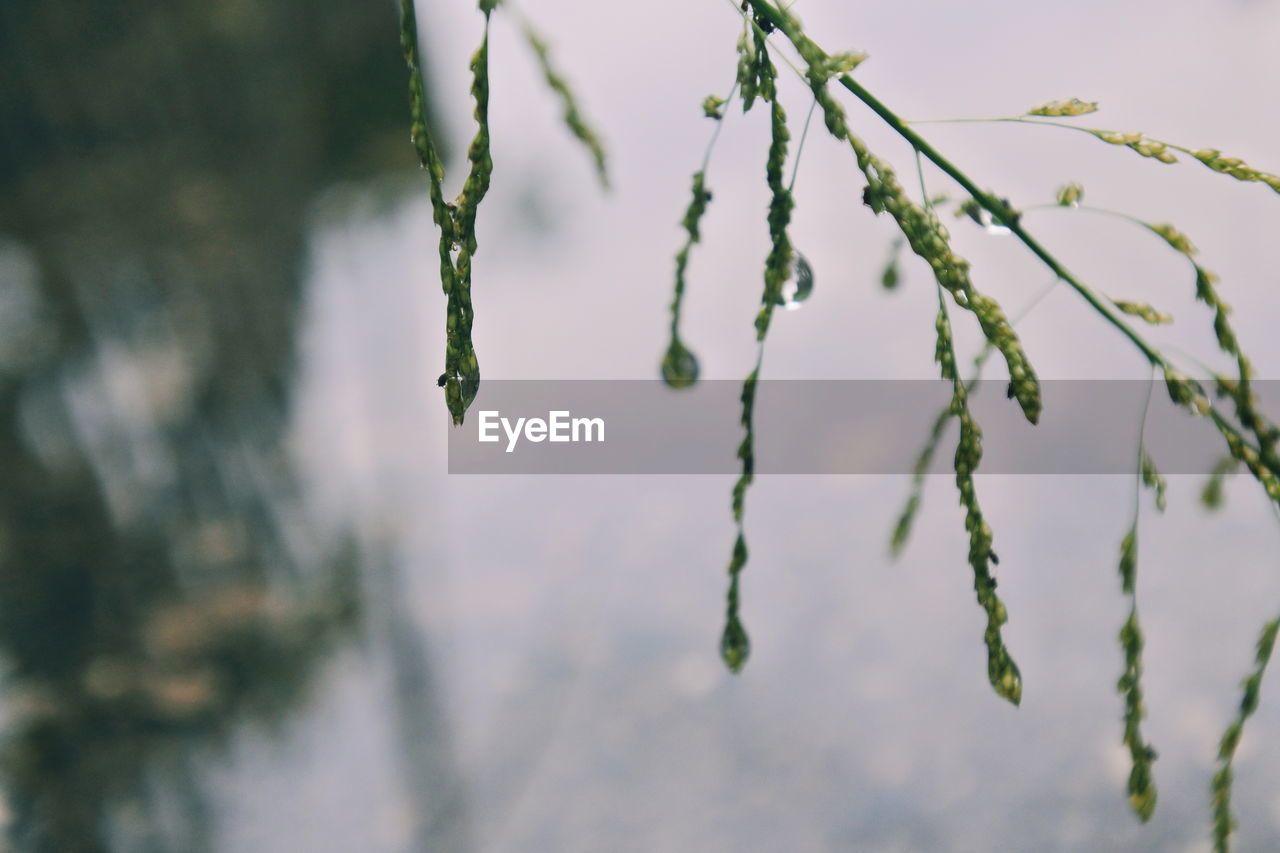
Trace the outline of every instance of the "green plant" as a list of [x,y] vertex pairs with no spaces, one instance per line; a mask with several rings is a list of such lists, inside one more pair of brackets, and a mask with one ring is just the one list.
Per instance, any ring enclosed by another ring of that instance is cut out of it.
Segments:
[[[1280,430],[1259,411],[1252,385],[1253,367],[1241,347],[1213,274],[1200,263],[1191,240],[1172,225],[1148,222],[1117,211],[1083,205],[1084,187],[1067,183],[1047,207],[1113,217],[1157,236],[1190,264],[1197,299],[1211,311],[1217,345],[1235,364],[1231,374],[1210,371],[1211,382],[1191,378],[1173,357],[1150,342],[1130,318],[1158,326],[1172,319],[1154,306],[1102,294],[1085,283],[1031,234],[1020,211],[994,192],[981,189],[962,169],[927,142],[912,123],[904,120],[851,76],[866,54],[825,52],[788,9],[763,0],[743,0],[734,87],[724,96],[707,96],[702,109],[717,124],[700,167],[693,175],[691,197],[682,222],[686,237],[676,256],[669,342],[662,359],[661,375],[672,388],[685,388],[698,381],[698,361],[680,333],[690,254],[701,239],[700,224],[712,201],[707,169],[725,111],[736,101],[748,112],[757,102],[768,106],[770,140],[764,170],[770,197],[767,218],[770,244],[763,263],[763,286],[755,322],[757,358],[742,387],[741,471],[732,491],[732,513],[737,529],[731,550],[721,654],[729,669],[739,672],[750,656],[750,640],[740,615],[741,579],[749,557],[744,521],[747,495],[755,475],[754,405],[766,341],[776,306],[804,299],[813,288],[813,270],[789,239],[794,180],[785,180],[792,132],[778,95],[776,57],[794,54],[786,63],[812,92],[810,119],[819,109],[828,134],[849,147],[866,185],[862,199],[875,215],[887,214],[900,233],[880,279],[887,289],[898,285],[903,245],[928,265],[937,285],[935,361],[951,390],[950,404],[938,415],[920,456],[909,497],[890,540],[895,554],[905,546],[921,499],[921,484],[953,418],[960,427],[952,466],[969,540],[968,555],[977,601],[984,612],[989,681],[998,695],[1016,705],[1022,696],[1022,676],[1000,633],[1009,616],[996,590],[994,534],[983,513],[974,478],[982,460],[982,431],[969,406],[970,391],[990,356],[999,352],[1009,374],[1009,393],[1031,425],[1038,422],[1042,409],[1040,383],[1005,309],[974,285],[967,261],[955,251],[938,211],[952,204],[955,214],[1006,230],[1145,358],[1175,404],[1212,425],[1225,445],[1225,457],[1206,484],[1202,499],[1207,507],[1221,502],[1221,478],[1236,466],[1244,466],[1272,503],[1280,507]],[[471,342],[470,261],[475,252],[475,213],[493,167],[488,155],[486,38],[472,63],[478,130],[468,158],[470,171],[456,203],[443,201],[441,167],[415,105],[415,142],[431,180],[433,209],[440,232],[441,279],[448,297],[446,370],[440,378],[454,422],[459,425],[475,394],[480,375]],[[1137,602],[1139,500],[1120,546],[1119,573],[1130,611],[1118,635],[1126,664],[1117,685],[1124,704],[1124,742],[1130,753],[1129,803],[1140,820],[1149,820],[1157,801],[1152,769],[1156,753],[1143,734],[1143,638]],[[1097,103],[1074,99],[1047,102],[1022,114],[980,121],[1064,127],[1168,165],[1184,154],[1214,171],[1280,191],[1280,178],[1213,149],[1192,149],[1138,134],[1079,126],[1069,121],[1097,111]],[[1276,637],[1275,621],[1266,627],[1236,720],[1224,735],[1213,788],[1215,848],[1228,850],[1232,822],[1230,806],[1231,763],[1243,724],[1256,707],[1261,680]],[[853,133],[834,90],[839,87],[865,106],[914,149],[920,199],[903,187],[894,168]],[[603,178],[603,153],[596,136],[584,122],[562,77],[550,70],[545,42],[529,37],[553,91],[566,102],[565,124],[590,150]],[[970,378],[963,377],[952,331],[953,308],[971,314],[986,340]],[[1145,413],[1134,466],[1138,487],[1153,489],[1158,511],[1164,509],[1166,485],[1144,443]],[[403,0],[405,53],[411,70],[411,102],[421,102],[411,0]],[[925,181],[926,163],[941,172],[962,190],[962,197],[930,196]],[[480,0],[486,23],[499,2]]]
[[[454,425],[461,425],[480,385],[480,368],[472,341],[472,261],[478,249],[475,217],[489,187],[493,164],[490,148],[488,112],[489,90],[488,57],[488,31],[490,17],[502,0],[480,0],[479,8],[485,18],[484,35],[470,63],[473,79],[471,93],[475,103],[474,117],[478,126],[467,152],[468,172],[460,193],[452,203],[444,198],[444,166],[426,120],[426,102],[419,56],[416,15],[413,0],[401,0],[401,46],[409,72],[409,98],[412,141],[421,166],[428,175],[433,220],[439,231],[440,280],[447,298],[445,365],[437,383],[442,387]],[[562,100],[567,127],[591,152],[601,184],[607,187],[607,170],[604,150],[599,138],[582,117],[570,88],[551,63],[548,45],[523,18],[519,19],[522,30],[549,87]]]

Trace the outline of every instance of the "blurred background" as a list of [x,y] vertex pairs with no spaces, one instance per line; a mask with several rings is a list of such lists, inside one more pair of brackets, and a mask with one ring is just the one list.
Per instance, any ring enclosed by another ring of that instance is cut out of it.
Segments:
[[[1127,812],[1116,634],[1127,612],[1115,570],[1135,483],[1122,477],[981,477],[978,488],[996,535],[1009,645],[1025,676],[1023,707],[1008,707],[988,688],[960,509],[948,478],[932,478],[907,554],[891,563],[887,538],[908,485],[905,477],[766,477],[749,494],[744,613],[755,651],[744,675],[728,676],[716,656],[731,526],[728,477],[451,477],[444,472],[448,416],[438,388],[444,312],[425,180],[415,172],[394,3],[11,1],[0,6],[0,818],[10,851],[98,851],[1207,850],[1212,764],[1261,624],[1280,608],[1279,525],[1251,482],[1230,483],[1226,509],[1212,517],[1197,505],[1200,478],[1172,477],[1169,511],[1143,518],[1139,597],[1148,640],[1146,686],[1161,804],[1148,827]],[[730,87],[740,21],[732,3],[587,4],[530,0],[522,8],[542,29],[609,148],[614,191],[602,196],[511,20],[497,14],[491,35],[494,187],[479,216],[475,346],[487,378],[654,378],[664,346],[671,271],[690,180],[712,129],[699,104]],[[793,6],[825,48],[871,52],[858,78],[909,119],[1008,115],[1073,95],[1103,103],[1084,123],[1227,152],[1270,172],[1280,169],[1280,120],[1264,94],[1280,74],[1280,7],[1268,0],[1047,4],[801,1]],[[1086,202],[1177,225],[1199,245],[1263,378],[1278,378],[1276,238],[1280,198],[1191,164],[1166,166],[1069,131],[1008,125],[936,125],[925,135],[977,180],[1022,208],[1046,201],[1069,179],[1085,185]],[[850,155],[815,129],[804,148],[792,237],[814,267],[817,289],[803,310],[778,314],[764,361],[767,378],[932,378],[934,290],[923,266],[905,260],[896,293],[878,284],[894,229],[865,209]],[[691,267],[684,336],[709,378],[742,378],[750,368],[765,241],[765,115],[730,109],[707,179],[714,196]],[[1154,338],[1216,366],[1212,330],[1185,262],[1149,233],[1083,211],[1027,212],[1027,226],[1098,290],[1175,314]],[[1065,288],[1055,288],[1018,328],[1042,377],[1145,379],[1144,362]],[[419,13],[433,127],[454,169],[471,133],[467,62],[482,24],[472,4],[421,4]],[[1236,762],[1241,851],[1280,845],[1280,707],[1269,684]],[[960,220],[951,229],[980,286],[1017,314],[1052,278],[1010,240]],[[911,153],[850,102],[852,127],[909,175]],[[809,99],[785,67],[780,90],[797,140]],[[957,319],[963,351],[976,352],[977,331]],[[954,190],[929,171],[930,190]]]

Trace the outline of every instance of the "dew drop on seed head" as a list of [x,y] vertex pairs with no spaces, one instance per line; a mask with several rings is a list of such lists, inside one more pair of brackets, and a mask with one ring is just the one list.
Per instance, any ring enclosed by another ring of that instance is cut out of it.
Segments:
[[791,275],[782,286],[782,305],[787,310],[798,310],[803,302],[809,298],[812,293],[814,285],[814,275],[810,264],[802,254],[796,252],[793,259]]
[[978,214],[982,228],[986,233],[994,235],[1006,235],[1010,233],[1010,228],[996,222],[992,214],[985,209],[980,209]]
[[661,367],[661,374],[664,382],[669,386],[677,389],[689,387],[696,383],[699,373],[699,364],[696,358],[679,340],[675,338],[664,355]]
[[739,620],[735,616],[727,624],[721,637],[720,650],[722,659],[732,672],[737,673],[741,671],[750,654],[750,640]]

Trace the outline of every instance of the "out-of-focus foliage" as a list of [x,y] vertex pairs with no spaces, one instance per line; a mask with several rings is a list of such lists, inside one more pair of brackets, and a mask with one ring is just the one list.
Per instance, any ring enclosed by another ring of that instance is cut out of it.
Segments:
[[246,719],[276,725],[298,704],[327,649],[347,635],[359,608],[355,567],[347,547],[314,548],[282,444],[309,209],[322,189],[339,182],[412,166],[404,141],[403,75],[393,8],[355,1],[249,3],[13,0],[0,5],[0,400],[0,656],[6,726],[0,762],[13,846],[23,851],[200,850],[208,848],[209,819],[200,788],[198,758]]

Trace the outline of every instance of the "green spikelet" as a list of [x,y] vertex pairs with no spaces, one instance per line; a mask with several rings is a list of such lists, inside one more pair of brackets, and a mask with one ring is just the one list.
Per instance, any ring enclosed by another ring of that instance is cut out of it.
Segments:
[[[1124,660],[1124,668],[1116,687],[1124,699],[1123,725],[1123,742],[1129,752],[1130,766],[1127,789],[1131,809],[1143,823],[1150,819],[1156,806],[1157,794],[1152,767],[1157,755],[1142,733],[1142,721],[1146,716],[1142,684],[1144,639],[1138,615],[1137,590],[1138,528],[1141,504],[1136,499],[1133,520],[1121,544],[1118,569],[1123,592],[1130,600],[1129,615],[1118,635]],[[1140,484],[1154,490],[1157,509],[1164,511],[1166,483],[1144,446],[1144,439],[1140,435],[1138,455],[1138,476]],[[1145,434],[1146,410],[1144,406],[1142,430]]]
[[682,226],[686,233],[686,240],[676,256],[674,293],[671,308],[670,341],[662,362],[662,375],[665,382],[673,388],[684,388],[696,383],[699,373],[699,366],[695,356],[683,343],[680,336],[680,326],[686,282],[686,273],[690,254],[694,245],[700,242],[699,224],[713,195],[705,188],[705,172],[699,171],[693,176],[692,189],[692,198],[682,221]]
[[899,260],[903,243],[902,238],[896,238],[891,244],[889,258],[882,271],[880,278],[881,285],[887,290],[895,290],[900,283],[901,275],[899,268]]
[[[1124,743],[1130,753],[1131,770],[1128,777],[1127,788],[1130,807],[1143,823],[1153,815],[1157,800],[1157,791],[1154,782],[1152,765],[1157,756],[1155,750],[1144,739],[1141,729],[1141,722],[1145,715],[1141,682],[1144,640],[1134,604],[1119,636],[1125,660],[1125,669],[1116,686],[1124,697]],[[1121,573],[1126,573],[1125,563],[1129,562],[1128,573],[1132,576],[1136,547],[1132,529],[1122,550]]]
[[1141,455],[1141,479],[1144,486],[1153,490],[1155,494],[1155,502],[1157,510],[1162,512],[1166,509],[1167,501],[1167,482],[1157,469],[1153,459],[1144,451]]
[[1088,130],[1090,134],[1109,144],[1125,146],[1144,157],[1151,158],[1163,163],[1170,164],[1177,162],[1177,158],[1168,144],[1146,136],[1141,133],[1132,133],[1103,130]]
[[772,99],[774,84],[776,73],[768,56],[767,43],[763,34],[747,25],[744,30],[737,44],[738,55],[737,82],[741,96],[744,113],[750,110],[758,96],[767,101]]
[[1224,489],[1224,479],[1226,475],[1234,473],[1238,468],[1239,464],[1237,460],[1230,455],[1226,455],[1215,464],[1200,493],[1200,502],[1204,508],[1211,511],[1220,509],[1225,504]]
[[471,295],[473,258],[477,250],[476,218],[480,204],[488,190],[493,167],[489,144],[488,103],[489,99],[488,70],[488,26],[486,17],[485,35],[471,62],[473,77],[472,94],[475,104],[476,133],[468,149],[469,172],[454,207],[456,257],[452,285],[447,290],[446,356],[445,365],[445,397],[455,425],[460,425],[479,388],[480,370],[472,342],[474,314]]
[[1213,813],[1213,825],[1212,834],[1215,853],[1229,853],[1231,835],[1236,825],[1231,806],[1234,759],[1245,724],[1256,710],[1259,702],[1261,684],[1280,632],[1280,618],[1266,623],[1257,643],[1254,669],[1244,681],[1241,700],[1236,718],[1226,729],[1221,739],[1218,758],[1219,766],[1211,785],[1211,802]]
[[998,695],[1015,705],[1021,702],[1022,682],[1019,670],[1004,644],[1001,629],[1008,619],[1006,608],[996,593],[996,580],[991,573],[993,533],[985,520],[977,497],[974,476],[982,456],[981,431],[969,412],[967,392],[958,372],[950,323],[942,293],[939,288],[939,310],[935,324],[937,339],[935,356],[940,365],[942,378],[952,383],[953,393],[951,412],[960,421],[960,436],[954,459],[955,477],[961,505],[966,509],[965,526],[970,538],[968,559],[973,571],[976,598],[988,617],[983,639],[987,649],[989,681]]
[[602,188],[608,188],[609,184],[606,153],[598,134],[582,115],[577,98],[562,75],[557,71],[552,63],[548,44],[525,21],[523,28],[525,39],[534,53],[546,83],[561,102],[563,110],[563,120],[568,130],[588,151],[594,164],[598,180]]
[[445,202],[443,194],[444,170],[427,127],[425,117],[425,98],[421,76],[416,21],[413,0],[401,0],[401,47],[410,72],[409,89],[411,137],[421,165],[428,173],[433,220],[440,230],[439,251],[441,285],[447,297],[445,370],[440,379],[454,425],[460,425],[478,390],[480,374],[471,336],[474,317],[471,298],[472,260],[477,249],[475,225],[478,208],[488,188],[493,166],[489,148],[488,105],[488,18],[496,2],[482,0],[479,7],[485,15],[485,32],[481,45],[471,62],[477,131],[468,150],[469,171],[460,195],[453,203]]
[[1098,103],[1083,101],[1077,98],[1069,98],[1071,99],[1050,102],[1040,105],[1029,110],[1025,115],[1038,116],[1073,117],[1098,111]]
[[743,667],[749,654],[749,640],[740,618],[739,577],[747,561],[743,524],[746,493],[754,477],[754,403],[764,344],[775,307],[782,302],[782,289],[792,269],[794,253],[787,231],[793,204],[792,195],[783,181],[790,135],[786,122],[786,114],[777,98],[775,82],[776,72],[762,37],[755,42],[757,71],[753,84],[758,95],[770,104],[771,141],[766,166],[766,180],[771,196],[768,218],[771,247],[765,262],[763,295],[755,323],[758,344],[756,366],[744,382],[742,394],[742,423],[745,438],[737,451],[743,468],[731,494],[733,515],[738,527],[738,536],[729,566],[730,586],[727,598],[726,626],[722,637],[721,652],[727,666],[736,673]]
[[1078,183],[1072,182],[1060,188],[1056,195],[1056,201],[1059,206],[1068,207],[1077,207],[1083,199],[1084,189],[1082,185]]
[[950,404],[935,419],[928,437],[914,464],[911,488],[906,502],[895,524],[890,541],[890,555],[895,558],[901,555],[910,537],[912,527],[922,499],[928,471],[949,423],[954,415]]
[[1116,308],[1126,314],[1138,317],[1148,323],[1154,325],[1173,323],[1173,316],[1158,311],[1148,304],[1113,299],[1112,301]]
[[1143,737],[1141,725],[1145,715],[1142,683],[1144,639],[1138,616],[1136,593],[1137,551],[1137,517],[1122,541],[1119,569],[1124,593],[1130,598],[1130,613],[1119,634],[1119,638],[1124,660],[1124,670],[1116,685],[1124,700],[1124,715],[1123,742],[1130,754],[1130,771],[1127,790],[1131,808],[1141,821],[1147,822],[1153,814],[1157,798],[1152,768],[1157,753]]
[[1214,171],[1229,175],[1241,181],[1264,183],[1274,191],[1280,194],[1280,176],[1255,169],[1237,158],[1225,157],[1216,149],[1198,149],[1191,152],[1191,156]]

